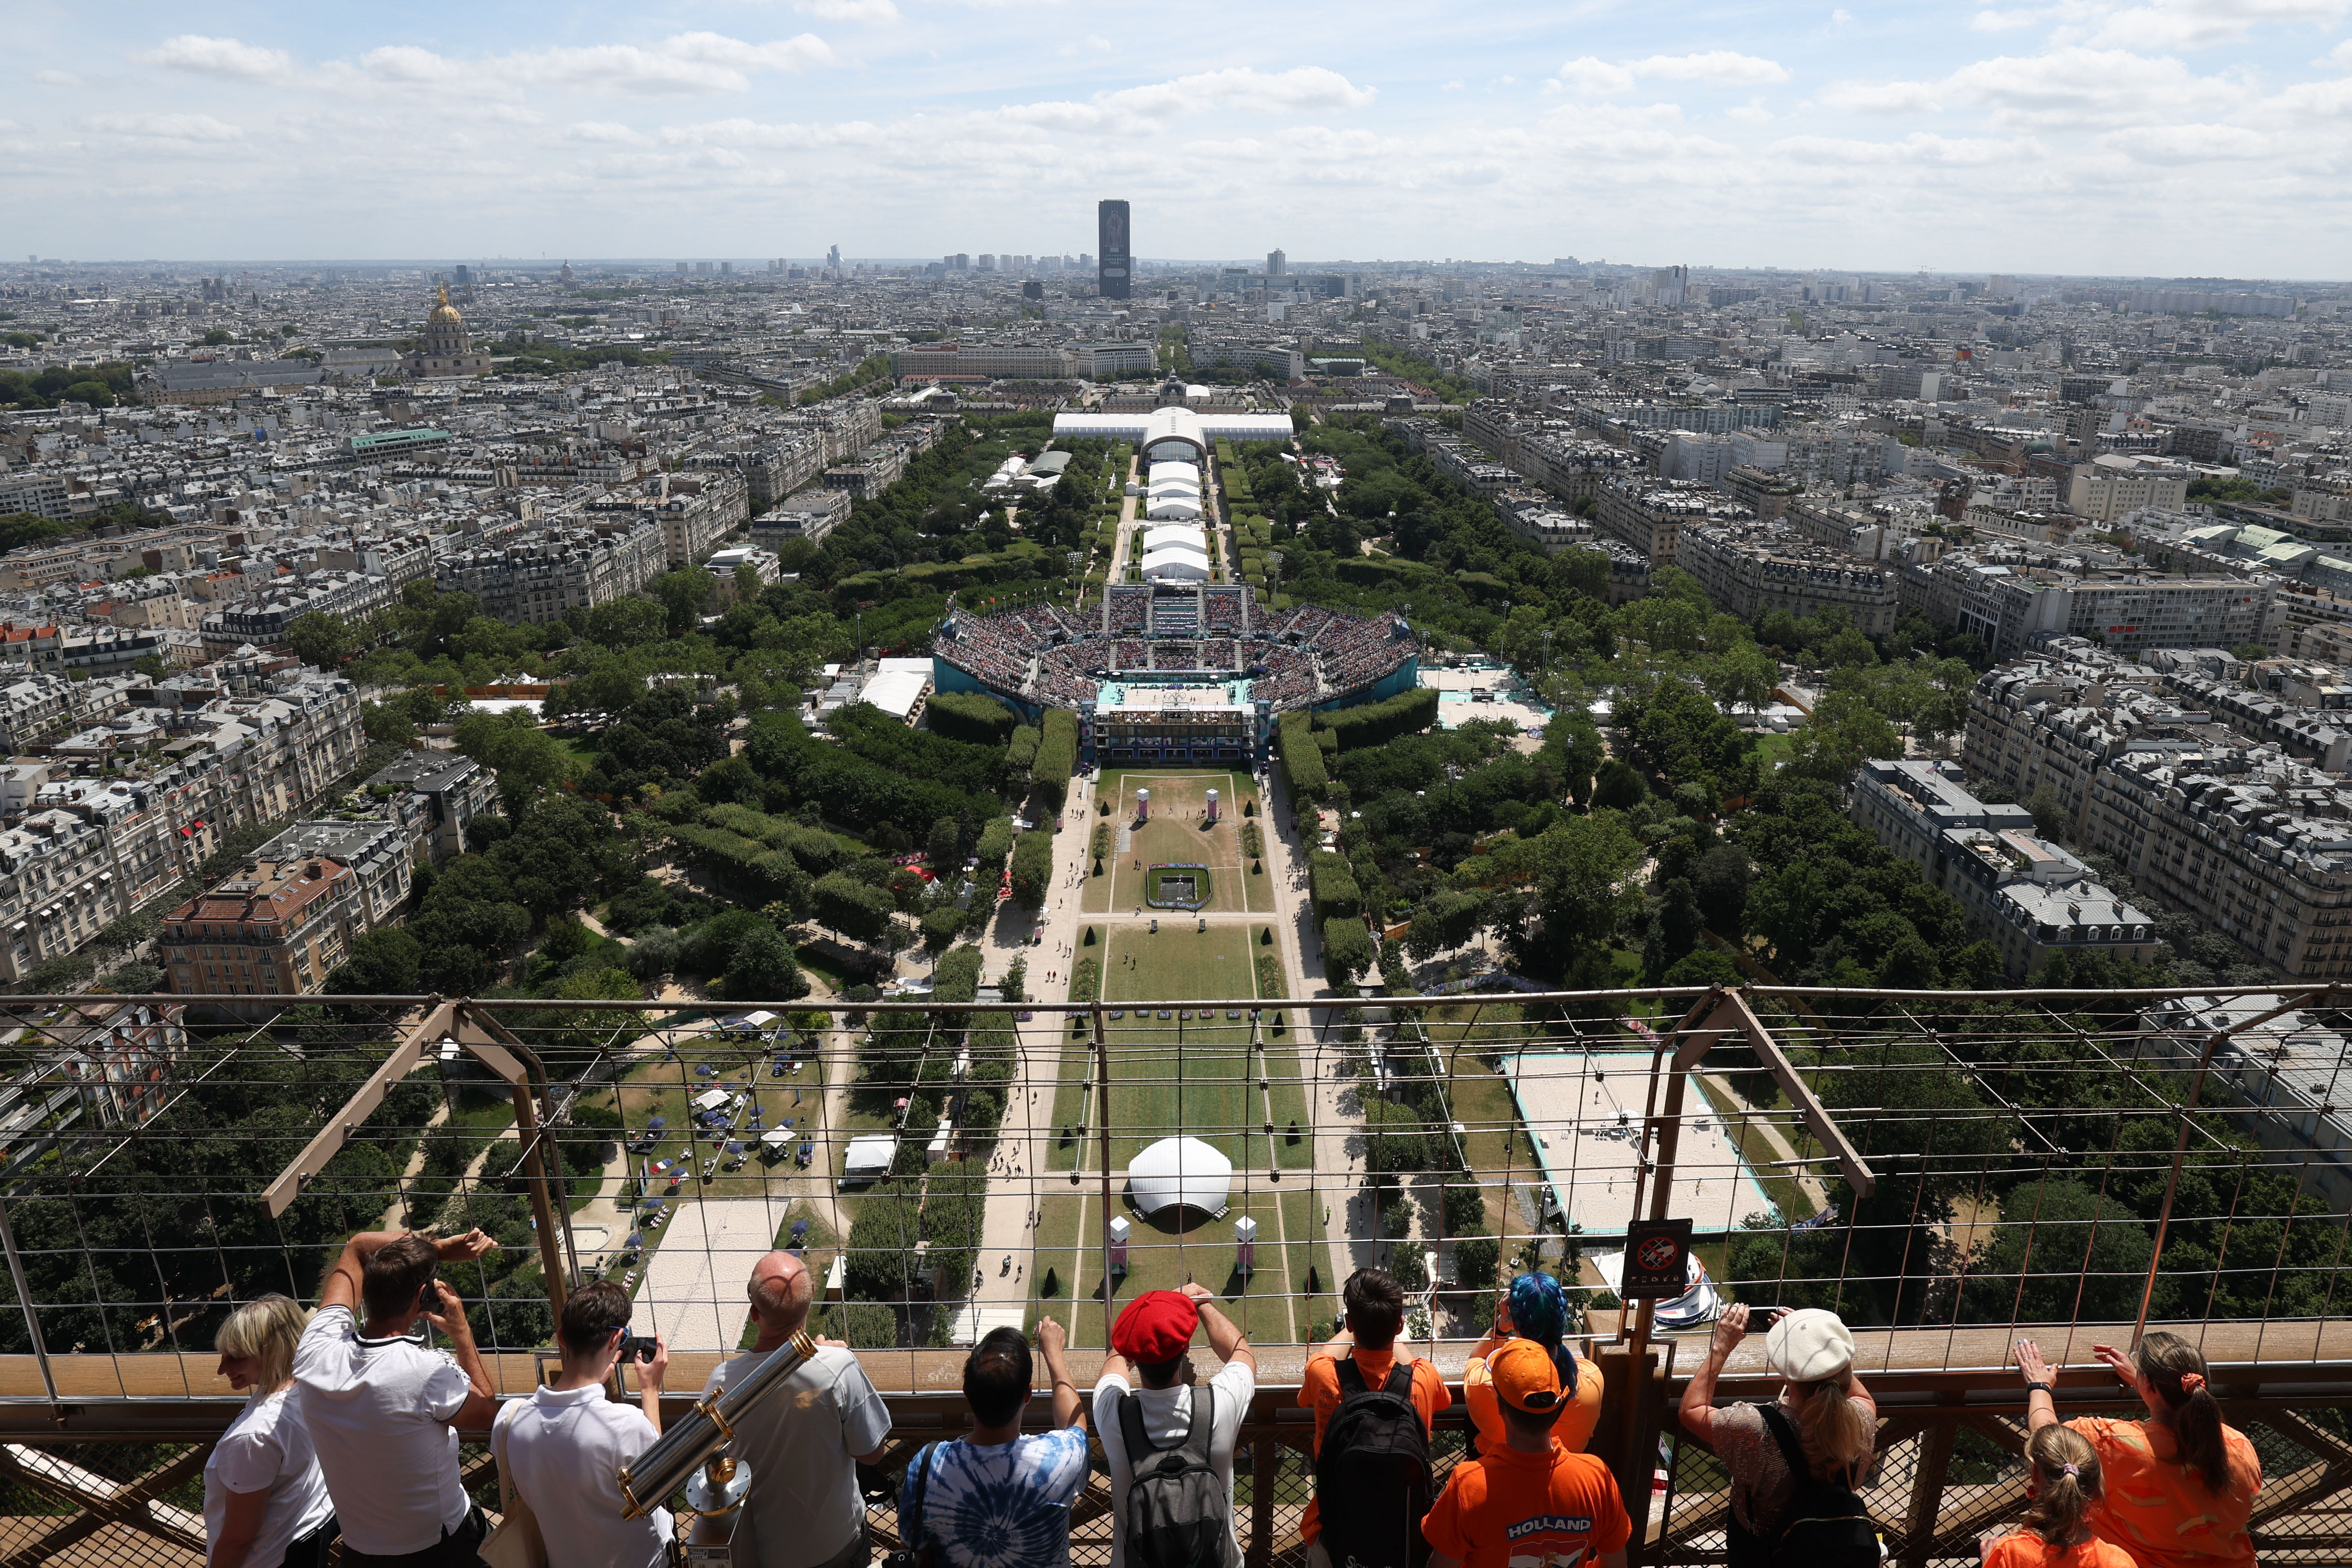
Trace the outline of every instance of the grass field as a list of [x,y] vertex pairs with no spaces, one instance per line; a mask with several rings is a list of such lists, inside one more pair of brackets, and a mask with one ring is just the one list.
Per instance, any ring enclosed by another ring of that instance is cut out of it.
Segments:
[[[1104,874],[1087,876],[1082,909],[1090,915],[1131,911],[1144,905],[1149,868],[1157,863],[1204,863],[1210,868],[1207,912],[1265,912],[1272,910],[1275,896],[1264,871],[1252,872],[1240,848],[1244,802],[1256,800],[1255,786],[1248,775],[1228,771],[1126,769],[1107,769],[1097,789],[1097,799],[1112,804],[1112,817],[1095,817],[1089,826],[1108,822],[1115,833],[1133,823],[1135,789],[1151,790],[1150,819],[1133,831],[1129,850],[1103,858]],[[1213,787],[1220,791],[1219,821],[1213,826],[1205,823],[1206,791]]]
[[[1328,1257],[1318,1200],[1302,1183],[1286,1191],[1274,1185],[1253,1185],[1245,1191],[1237,1181],[1227,1214],[1218,1220],[1193,1214],[1185,1228],[1147,1221],[1115,1196],[1116,1210],[1132,1224],[1127,1271],[1119,1280],[1112,1311],[1148,1290],[1175,1288],[1190,1278],[1219,1292],[1222,1307],[1254,1340],[1297,1342],[1318,1331],[1327,1338],[1339,1309],[1331,1282],[1316,1276],[1321,1295],[1305,1295],[1308,1271]],[[1089,1184],[1082,1190],[1047,1197],[1030,1279],[1042,1282],[1049,1267],[1055,1276],[1055,1295],[1032,1299],[1029,1323],[1046,1314],[1062,1321],[1076,1346],[1103,1345],[1101,1242],[1103,1220],[1099,1192]],[[1237,1271],[1234,1222],[1246,1214],[1258,1221],[1255,1270],[1246,1281]]]
[[[1306,1112],[1295,1051],[1286,1040],[1271,1041],[1262,1053],[1254,1047],[1247,1014],[1254,993],[1251,926],[1211,924],[1204,933],[1191,917],[1162,917],[1159,932],[1130,923],[1102,927],[1103,999],[1123,1016],[1106,1021],[1112,1064],[1112,1165],[1118,1169],[1149,1143],[1181,1133],[1202,1137],[1240,1166],[1301,1168],[1312,1164],[1312,1144],[1304,1134]],[[1090,1048],[1083,1037],[1066,1041],[1053,1115],[1055,1128],[1073,1128],[1090,1119],[1082,1087],[1091,1073]],[[1074,1141],[1056,1137],[1045,1168],[1067,1171],[1079,1160]],[[1133,1003],[1215,998],[1227,1004],[1201,1010]],[[1299,1142],[1290,1142],[1287,1129],[1295,1120],[1302,1124]],[[1276,1129],[1270,1149],[1263,1128],[1270,1118]],[[1089,1139],[1088,1161],[1098,1160],[1097,1145]]]

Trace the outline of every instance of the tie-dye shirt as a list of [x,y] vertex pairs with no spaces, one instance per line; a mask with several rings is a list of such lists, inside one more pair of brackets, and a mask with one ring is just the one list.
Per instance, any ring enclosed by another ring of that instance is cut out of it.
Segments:
[[2252,1568],[2256,1557],[2247,1525],[2261,1480],[2260,1460],[2251,1442],[2237,1429],[2223,1427],[2224,1443],[2232,1482],[2226,1495],[2210,1491],[2200,1472],[2179,1461],[2177,1438],[2168,1427],[2141,1421],[2084,1417],[2066,1423],[2096,1448],[2102,1468],[2105,1497],[2092,1504],[2089,1521],[2098,1537],[2125,1550],[2141,1568]]
[[[1007,1444],[979,1446],[960,1439],[937,1445],[930,1450],[921,1511],[922,1536],[951,1568],[1067,1568],[1069,1562],[1069,1508],[1086,1487],[1088,1470],[1087,1437],[1083,1427],[1069,1426],[1039,1435],[1024,1435]],[[910,1464],[902,1480],[899,1508],[903,1530],[913,1512],[915,1466]]]

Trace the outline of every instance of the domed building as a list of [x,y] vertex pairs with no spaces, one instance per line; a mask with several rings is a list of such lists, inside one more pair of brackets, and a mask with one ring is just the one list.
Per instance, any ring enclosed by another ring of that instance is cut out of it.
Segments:
[[461,315],[450,302],[446,284],[439,289],[438,303],[428,316],[421,347],[408,357],[408,370],[414,377],[470,376],[486,372],[490,369],[491,356],[476,351]]

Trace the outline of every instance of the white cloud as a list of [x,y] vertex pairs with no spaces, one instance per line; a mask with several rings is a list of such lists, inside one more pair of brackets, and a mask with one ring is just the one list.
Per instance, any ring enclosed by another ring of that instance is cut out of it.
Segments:
[[2044,129],[2097,129],[2130,124],[2170,123],[2200,111],[2235,107],[2248,96],[2242,85],[2217,77],[2198,77],[2177,59],[2075,47],[2031,57],[1996,57],[1962,66],[1935,88],[1938,99],[1984,108],[2001,124]]
[[582,121],[567,126],[563,133],[567,140],[583,142],[607,144],[646,144],[648,139],[630,126],[616,121]]
[[1774,60],[1722,50],[1673,57],[1653,56],[1629,68],[1637,76],[1682,80],[1697,80],[1717,85],[1755,85],[1783,82],[1789,79],[1789,71]]
[[2352,12],[2352,0],[2153,0],[2150,4],[2108,11],[2089,41],[2137,48],[2197,48],[2239,41],[2260,25],[2335,26]]
[[1611,94],[1630,90],[1635,83],[1633,73],[1626,68],[1588,56],[1568,60],[1558,70],[1555,77],[1567,86],[1588,94]]
[[270,80],[287,76],[293,69],[293,58],[285,51],[245,44],[235,38],[217,38],[191,34],[170,37],[156,48],[135,57],[140,62],[195,74],[249,80]]
[[1819,102],[1829,108],[1844,111],[1873,113],[1938,113],[1942,107],[1929,84],[1911,81],[1895,81],[1880,83],[1841,82],[1832,84],[1819,95]]
[[2042,18],[2037,13],[2027,10],[2003,11],[1985,8],[1975,13],[1970,21],[1971,31],[1993,33],[2020,29],[2036,25]]
[[1853,14],[1843,8],[1832,10],[1831,20],[1833,25],[1842,26],[1851,23],[1853,19]]
[[60,70],[44,68],[32,73],[31,79],[38,84],[57,86],[79,86],[82,79],[79,76]]
[[80,123],[89,130],[116,136],[169,141],[218,143],[244,141],[244,131],[207,115],[184,113],[112,113],[85,117]]
[[2247,128],[2227,124],[2187,123],[2156,126],[2108,133],[2097,139],[2103,148],[2143,162],[2167,164],[2270,158],[2277,152],[2273,138]]
[[1328,113],[1370,107],[1378,89],[1357,86],[1339,73],[1318,66],[1269,73],[1245,67],[1180,77],[1170,81],[1111,92],[1097,100],[1109,109],[1141,115],[1162,116],[1204,107],[1268,110],[1293,113]]
[[831,48],[812,33],[757,45],[708,31],[676,35],[656,46],[613,45],[560,47],[474,60],[453,58],[411,46],[384,46],[360,56],[359,69],[377,83],[397,86],[426,86],[458,82],[509,90],[535,85],[643,98],[743,92],[751,87],[750,72],[797,71],[835,62]]
[[2352,67],[2352,38],[2347,38],[2318,61],[2314,63],[2328,65],[2341,68]]
[[853,23],[879,26],[896,25],[902,18],[893,0],[798,0],[793,10],[824,22]]
[[1441,84],[1440,90],[1444,91],[1456,91],[1463,90],[1465,84],[1462,78],[1456,78],[1448,80]]
[[1775,119],[1774,115],[1754,99],[1747,104],[1732,107],[1725,111],[1726,117],[1744,123],[1758,124],[1769,123]]

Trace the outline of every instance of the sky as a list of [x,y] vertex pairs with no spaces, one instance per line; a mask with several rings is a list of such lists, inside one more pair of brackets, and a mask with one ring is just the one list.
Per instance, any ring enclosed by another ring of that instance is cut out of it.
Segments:
[[1101,0],[689,0],[360,6],[225,0],[199,7],[131,0],[0,0],[0,201],[6,253],[85,260],[763,258],[1093,251],[1096,200],[1128,198],[1141,258],[1422,259],[1631,261],[1636,264],[2315,279],[2352,273],[2352,0],[2056,0],[2053,3],[1668,5],[1573,0],[1523,5]]

